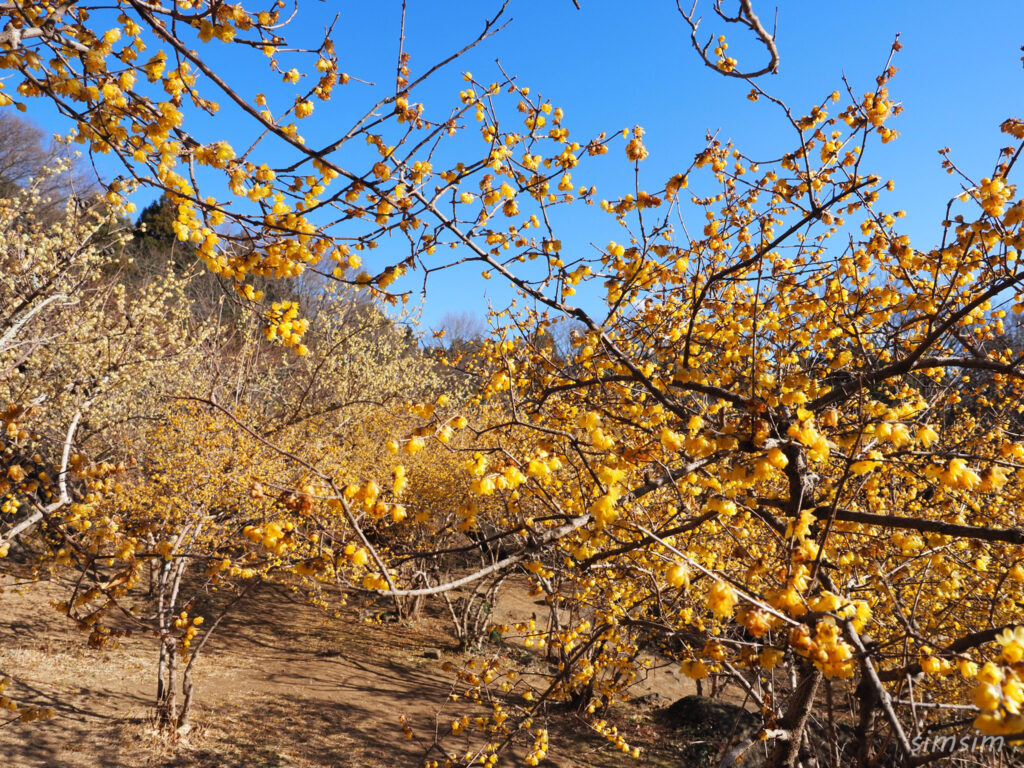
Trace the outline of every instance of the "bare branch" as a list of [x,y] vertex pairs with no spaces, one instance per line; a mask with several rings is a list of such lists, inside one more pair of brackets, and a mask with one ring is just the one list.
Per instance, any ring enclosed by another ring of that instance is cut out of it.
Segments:
[[715,0],[714,10],[725,22],[739,24],[751,30],[765,47],[769,55],[769,63],[764,67],[755,71],[741,71],[729,65],[724,57],[719,57],[719,61],[714,61],[708,56],[708,51],[714,38],[710,36],[707,43],[702,46],[696,37],[701,18],[695,18],[697,0],[695,0],[689,12],[685,11],[681,4],[681,0],[677,0],[677,8],[691,29],[691,44],[705,65],[719,73],[731,77],[749,80],[768,74],[778,73],[780,58],[776,42],[775,31],[769,33],[753,9],[751,0],[739,0],[739,9],[735,17],[726,16],[721,10],[721,0]]

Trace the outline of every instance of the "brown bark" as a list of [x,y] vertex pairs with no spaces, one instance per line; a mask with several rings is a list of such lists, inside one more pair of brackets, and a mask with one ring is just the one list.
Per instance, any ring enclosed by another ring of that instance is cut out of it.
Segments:
[[877,693],[866,676],[861,679],[855,693],[859,703],[859,714],[858,721],[855,731],[857,765],[861,768],[867,768],[872,764],[871,755],[871,734],[874,723],[877,707]]
[[822,678],[821,672],[815,667],[808,665],[802,671],[797,685],[791,697],[785,713],[778,724],[778,728],[789,734],[787,739],[777,741],[767,764],[768,768],[793,768],[797,761],[803,739],[803,733],[812,708],[816,692]]

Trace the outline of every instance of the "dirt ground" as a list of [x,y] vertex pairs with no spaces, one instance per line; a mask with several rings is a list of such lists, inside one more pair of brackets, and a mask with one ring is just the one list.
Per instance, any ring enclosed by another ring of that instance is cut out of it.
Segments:
[[[457,706],[448,701],[455,677],[443,667],[461,659],[441,620],[428,617],[414,624],[364,622],[353,609],[337,620],[279,590],[264,590],[226,620],[202,657],[192,731],[172,743],[154,731],[152,718],[157,652],[155,639],[137,634],[123,640],[117,649],[89,649],[82,634],[47,604],[59,594],[47,584],[12,586],[8,582],[0,596],[0,676],[12,680],[8,693],[20,701],[55,709],[52,720],[0,726],[0,763],[4,768],[162,766],[181,768],[301,768],[421,765],[436,728],[447,729]],[[623,704],[616,719],[628,740],[655,747],[638,764],[572,719],[551,736],[548,766],[666,765],[668,747],[641,708]],[[658,673],[637,688],[638,697],[656,691],[664,704],[693,691],[688,681],[670,673]],[[511,596],[499,606],[509,621],[520,621],[541,610],[527,596]],[[399,718],[405,716],[415,738],[404,737]],[[425,658],[424,648],[439,648],[441,659]],[[522,764],[512,754],[503,764]]]

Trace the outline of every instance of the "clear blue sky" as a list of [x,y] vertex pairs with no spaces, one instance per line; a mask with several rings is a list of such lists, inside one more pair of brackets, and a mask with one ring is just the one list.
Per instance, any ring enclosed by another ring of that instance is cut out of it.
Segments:
[[[977,177],[987,175],[1004,140],[997,127],[1008,116],[1024,116],[1024,78],[1020,47],[1024,40],[1024,3],[1020,0],[864,2],[841,3],[790,1],[777,9],[781,73],[763,80],[763,86],[801,112],[838,87],[845,73],[858,94],[871,89],[897,31],[904,46],[895,63],[900,70],[890,89],[906,110],[892,125],[902,134],[896,143],[873,149],[866,167],[896,181],[896,192],[887,207],[904,207],[909,213],[907,228],[920,248],[932,244],[946,199],[956,192],[955,180],[940,169],[937,149],[948,145],[964,169]],[[708,130],[735,141],[748,155],[774,157],[792,144],[791,131],[774,109],[746,101],[747,84],[718,76],[700,64],[689,45],[689,31],[671,0],[582,0],[579,12],[570,0],[511,0],[509,28],[439,74],[414,100],[426,102],[429,115],[437,117],[453,105],[466,69],[485,82],[499,78],[495,58],[510,73],[563,108],[574,138],[585,139],[601,131],[642,124],[650,157],[641,167],[651,189],[689,164]],[[305,132],[312,145],[328,139],[346,117],[371,103],[380,89],[393,88],[400,9],[399,0],[335,0],[315,4],[306,1],[291,35],[313,33],[337,12],[340,16],[335,37],[343,71],[378,84],[376,88],[351,83],[310,119],[319,127]],[[406,28],[413,76],[476,35],[487,13],[501,4],[492,0],[410,0]],[[429,327],[449,310],[485,312],[487,299],[503,306],[511,295],[469,265],[432,280],[422,317]],[[582,167],[573,179],[598,186],[598,198],[629,192],[632,180],[619,143],[613,147],[614,160]],[[715,23],[709,0],[701,0],[707,33],[725,31],[742,67],[763,53],[746,47],[739,31]],[[606,232],[595,236],[585,221],[563,220],[562,243],[583,249],[590,242],[607,242]],[[254,93],[269,87],[262,76],[249,82],[215,43],[209,50],[212,61]],[[44,109],[29,114],[50,130],[65,127]],[[775,15],[775,5],[761,1],[754,7],[768,25]],[[222,116],[208,126],[218,131],[228,124]]]

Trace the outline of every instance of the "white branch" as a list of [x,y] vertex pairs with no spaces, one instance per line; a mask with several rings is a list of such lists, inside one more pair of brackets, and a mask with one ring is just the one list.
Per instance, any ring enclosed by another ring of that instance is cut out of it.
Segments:
[[541,548],[565,536],[589,522],[590,518],[589,513],[574,518],[568,523],[546,532],[524,550],[459,579],[432,587],[404,590],[379,590],[380,593],[392,596],[412,596],[436,594],[449,591],[473,582],[518,563],[524,560]]
[[[6,352],[12,344],[14,338],[17,334],[31,319],[48,305],[55,301],[67,301],[68,297],[63,294],[56,294],[47,298],[32,308],[20,319],[12,325],[0,339],[0,353]],[[75,302],[67,302],[70,304]]]
[[39,522],[43,518],[55,512],[62,507],[68,505],[71,501],[66,482],[72,442],[82,415],[82,410],[78,410],[75,414],[67,432],[62,455],[61,467],[58,477],[59,496],[57,500],[37,510],[9,530],[0,540],[0,552],[22,532]]

